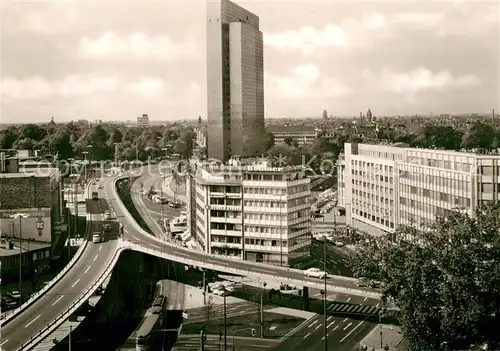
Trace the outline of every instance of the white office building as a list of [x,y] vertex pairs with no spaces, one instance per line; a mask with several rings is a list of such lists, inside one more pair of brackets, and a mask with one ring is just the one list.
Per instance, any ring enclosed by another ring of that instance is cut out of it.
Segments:
[[138,116],[137,119],[137,125],[140,126],[149,126],[150,122],[148,114],[142,114],[142,116]]
[[310,179],[306,177],[302,167],[270,167],[266,164],[242,165],[238,160],[229,165],[197,164],[187,182],[188,214],[190,219],[188,225],[192,237],[208,253],[218,254],[251,261],[271,263],[277,265],[287,265],[310,255],[311,237],[310,192]]
[[410,148],[406,144],[392,145],[374,145],[345,143],[345,152],[338,161],[338,174],[343,176],[338,178],[338,204],[346,209],[346,225],[377,235],[393,231],[400,225],[407,225],[422,228],[435,221],[436,216],[446,216],[450,211],[459,210],[472,214],[481,204],[500,201],[500,152],[486,153]]

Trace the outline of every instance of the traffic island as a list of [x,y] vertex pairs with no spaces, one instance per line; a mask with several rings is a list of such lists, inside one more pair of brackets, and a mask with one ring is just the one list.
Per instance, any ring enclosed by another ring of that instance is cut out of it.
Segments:
[[128,178],[120,180],[116,182],[116,187],[117,193],[120,199],[125,206],[127,210],[132,216],[137,223],[139,224],[142,229],[149,233],[151,233],[150,229],[144,220],[140,215],[133,203],[131,195],[132,186],[134,182],[138,177],[130,179]]

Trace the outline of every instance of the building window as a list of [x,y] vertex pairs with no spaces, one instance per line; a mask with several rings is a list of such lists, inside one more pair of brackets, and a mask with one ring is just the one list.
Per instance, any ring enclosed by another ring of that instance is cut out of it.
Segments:
[[481,169],[481,173],[482,175],[491,176],[493,175],[493,167],[491,166],[482,166]]
[[491,183],[482,183],[481,186],[481,191],[485,193],[493,193],[493,184]]

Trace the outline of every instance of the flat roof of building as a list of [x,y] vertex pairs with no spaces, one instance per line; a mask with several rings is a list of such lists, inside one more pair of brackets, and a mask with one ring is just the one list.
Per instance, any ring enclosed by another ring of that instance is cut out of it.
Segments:
[[[22,252],[28,252],[37,251],[42,249],[46,249],[51,247],[50,243],[35,241],[28,242],[28,240],[20,240],[17,238],[10,238],[13,244],[13,249],[5,248],[5,244],[0,246],[0,257],[5,257],[18,255],[22,247]],[[5,238],[1,238],[2,241],[6,240]]]
[[313,126],[299,125],[268,125],[265,130],[271,133],[309,133],[316,132],[317,128]]
[[24,171],[15,173],[0,173],[0,178],[24,178],[35,177],[40,178],[51,177],[58,172],[59,172],[59,168],[31,168]]
[[[494,149],[484,149],[480,148],[472,149],[468,149],[452,150],[448,149],[428,148],[421,148],[411,147],[407,144],[400,142],[394,143],[358,143],[358,145],[364,145],[370,147],[375,147],[379,146],[386,147],[393,147],[408,150],[414,150],[427,152],[440,153],[444,153],[453,154],[459,156],[461,155],[466,156],[474,156],[479,158],[483,158],[500,157],[500,148]],[[350,144],[356,144],[355,142]]]

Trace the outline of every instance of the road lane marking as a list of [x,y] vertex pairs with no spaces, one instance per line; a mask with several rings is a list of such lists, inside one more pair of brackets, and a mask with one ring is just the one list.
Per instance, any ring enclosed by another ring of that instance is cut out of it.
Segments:
[[350,332],[345,335],[343,339],[340,340],[340,344],[341,343],[351,334],[365,321],[362,321],[354,327]]
[[380,304],[381,303],[377,303],[376,307],[378,308]]
[[331,327],[335,322],[334,320],[332,323],[331,321],[331,323],[327,325],[327,329]]
[[344,323],[348,321],[348,318],[345,318],[343,321]]
[[315,329],[316,330],[322,326],[322,324],[318,324]]
[[350,296],[347,300],[347,302],[350,302],[351,298]]
[[304,337],[304,339],[311,335],[311,333],[307,333]]
[[334,326],[336,327],[332,329],[332,332],[336,330],[339,326],[337,325],[338,326]]
[[102,250],[102,246],[100,246],[98,251],[101,251]]
[[64,296],[60,296],[52,305],[53,306],[55,306],[63,297]]
[[327,321],[331,321],[329,320],[333,318],[333,316],[329,316],[327,319]]
[[9,339],[5,339],[1,344],[0,342],[0,346],[2,346],[9,341]]
[[369,297],[365,297],[363,301],[366,301],[368,298]]
[[32,320],[32,321],[25,325],[25,328],[27,328],[39,318],[42,316],[40,315],[39,315]]
[[96,259],[97,261],[98,255],[96,255],[93,260],[95,263]]
[[150,245],[156,248],[161,249],[161,247],[157,245],[153,244]]
[[89,270],[91,267],[92,266],[88,266],[86,270],[84,271],[85,275]]
[[349,328],[352,324],[352,323],[351,321],[348,325],[343,328],[343,332],[344,331]]
[[311,328],[312,326],[318,322],[318,320],[317,320],[313,322],[307,327]]
[[77,279],[77,281],[71,286],[72,288],[77,285],[80,280],[81,279]]

